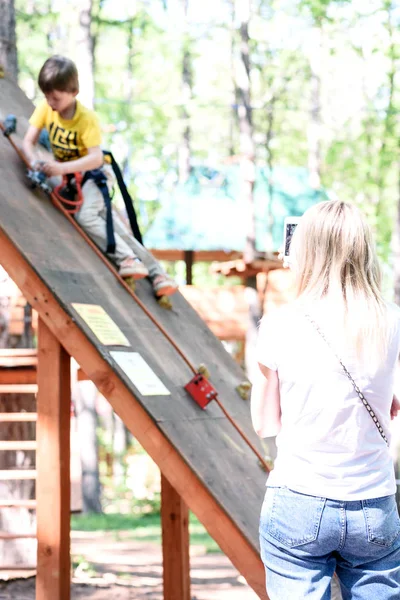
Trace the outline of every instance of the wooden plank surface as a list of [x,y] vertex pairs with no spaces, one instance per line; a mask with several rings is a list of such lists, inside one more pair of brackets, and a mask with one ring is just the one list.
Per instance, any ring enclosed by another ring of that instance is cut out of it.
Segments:
[[[21,166],[5,140],[0,140],[0,176],[7,178],[8,188],[0,191],[0,221],[3,231],[0,236],[1,261],[33,307],[111,403],[113,407],[157,463],[167,478],[216,539],[219,544],[261,597],[265,597],[263,568],[258,555],[258,519],[265,488],[265,475],[258,465],[257,459],[222,415],[217,405],[211,403],[204,412],[188,396],[183,387],[192,376],[187,366],[79,235],[43,195],[26,190]],[[259,441],[251,427],[248,403],[243,401],[234,389],[243,379],[242,372],[197,314],[179,293],[172,298],[173,311],[165,311],[155,301],[149,281],[145,279],[137,284],[137,294],[159,320],[194,364],[206,363],[220,398],[257,447],[262,451]],[[112,350],[138,352],[169,390],[170,395],[143,395],[110,354]],[[73,308],[72,303],[100,304],[127,338],[130,344],[128,348],[106,346],[101,343]],[[0,82],[0,108],[3,113],[18,111],[18,102],[14,103],[15,90],[7,90],[7,79]]]
[[36,600],[69,600],[70,596],[70,396],[70,357],[44,322],[39,319],[38,344],[38,379],[39,391],[38,395],[37,450],[36,456],[37,472],[36,490],[37,504],[37,537],[38,541],[37,556]]

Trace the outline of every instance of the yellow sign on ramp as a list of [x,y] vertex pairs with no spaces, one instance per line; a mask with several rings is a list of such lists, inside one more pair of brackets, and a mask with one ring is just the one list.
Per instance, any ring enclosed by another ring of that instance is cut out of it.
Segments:
[[129,341],[117,325],[103,308],[103,307],[99,305],[72,303],[72,306],[93,332],[102,344],[112,346],[118,345],[123,346],[130,346]]

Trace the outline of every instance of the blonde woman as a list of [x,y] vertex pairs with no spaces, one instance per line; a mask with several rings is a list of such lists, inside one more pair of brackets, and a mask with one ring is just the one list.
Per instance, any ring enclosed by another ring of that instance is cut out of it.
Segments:
[[380,287],[380,271],[370,229],[358,209],[344,202],[330,201],[313,206],[300,220],[291,243],[290,262],[297,281],[297,299],[260,323],[258,355],[261,376],[254,386],[251,404],[253,426],[260,437],[276,435],[278,452],[274,468],[269,477],[260,522],[261,555],[265,565],[267,589],[270,600],[329,600],[333,572],[338,575],[344,600],[394,600],[400,598],[400,522],[394,495],[396,490],[394,469],[388,447],[390,418],[396,415],[399,405],[393,394],[394,376],[400,348],[400,310],[382,299]]

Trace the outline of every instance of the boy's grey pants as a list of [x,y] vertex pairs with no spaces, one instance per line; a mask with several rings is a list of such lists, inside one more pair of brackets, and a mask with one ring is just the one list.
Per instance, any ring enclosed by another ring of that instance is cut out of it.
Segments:
[[[80,209],[75,215],[75,219],[105,254],[107,246],[106,219],[106,210],[102,193],[93,181],[89,179],[82,187],[82,192],[84,200]],[[113,209],[113,218],[116,247],[115,254],[109,256],[116,261],[118,267],[124,259],[138,257],[144,264],[148,270],[150,279],[152,280],[159,275],[164,275],[165,273],[159,264],[149,252],[137,241],[129,231],[120,215]],[[56,186],[59,183],[54,182]]]

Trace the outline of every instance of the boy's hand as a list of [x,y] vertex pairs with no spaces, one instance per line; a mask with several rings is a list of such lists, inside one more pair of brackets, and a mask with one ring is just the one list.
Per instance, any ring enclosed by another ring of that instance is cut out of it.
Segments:
[[44,164],[44,160],[34,159],[30,164],[31,169],[34,171],[41,171]]
[[397,395],[393,395],[393,398],[390,413],[392,421],[397,416],[400,409],[400,402],[396,396]]
[[62,163],[52,160],[48,160],[50,161],[45,161],[41,166],[40,170],[45,173],[48,177],[52,176],[56,176],[63,175],[64,173],[64,166]]

